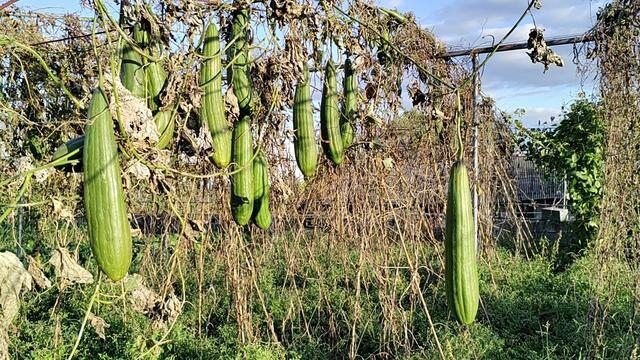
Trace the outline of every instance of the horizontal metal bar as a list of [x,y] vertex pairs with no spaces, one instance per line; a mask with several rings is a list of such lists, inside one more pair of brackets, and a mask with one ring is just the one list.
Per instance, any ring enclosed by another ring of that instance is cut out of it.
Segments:
[[[587,33],[577,36],[563,37],[546,40],[546,44],[549,46],[555,46],[580,43],[592,42],[595,39],[591,33]],[[449,58],[467,56],[474,54],[492,53],[497,46],[489,46],[487,47],[480,47],[447,52],[438,56],[440,58]],[[522,41],[524,42],[511,43],[498,46],[496,52],[500,52],[527,49],[527,41]]]
[[15,3],[20,0],[10,0],[0,5],[0,11],[2,11]]

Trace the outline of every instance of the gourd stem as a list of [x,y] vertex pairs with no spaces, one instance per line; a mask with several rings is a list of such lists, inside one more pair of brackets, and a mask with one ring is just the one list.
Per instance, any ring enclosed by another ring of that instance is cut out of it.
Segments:
[[102,66],[100,60],[97,49],[96,42],[96,26],[98,14],[96,14],[96,16],[93,21],[92,26],[92,37],[91,35],[92,43],[92,50],[93,50],[97,65],[98,69],[98,80],[99,88],[103,90],[103,92],[105,88],[104,85],[104,79]]
[[460,94],[459,88],[456,92],[456,105],[455,114],[456,120],[457,142],[458,147],[457,156],[457,160],[462,161],[464,157],[464,152],[462,134],[461,130],[462,116],[462,112]]

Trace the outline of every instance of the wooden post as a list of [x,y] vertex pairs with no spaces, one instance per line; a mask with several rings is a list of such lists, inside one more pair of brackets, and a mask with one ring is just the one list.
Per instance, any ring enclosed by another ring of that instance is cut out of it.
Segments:
[[472,135],[473,161],[473,171],[475,180],[472,187],[473,212],[474,222],[474,238],[476,254],[478,251],[479,240],[478,207],[478,180],[479,174],[478,127],[479,124],[477,110],[478,87],[477,56],[476,52],[471,54],[472,62],[472,71],[473,76],[472,81],[473,94],[472,107],[472,119],[473,131]]

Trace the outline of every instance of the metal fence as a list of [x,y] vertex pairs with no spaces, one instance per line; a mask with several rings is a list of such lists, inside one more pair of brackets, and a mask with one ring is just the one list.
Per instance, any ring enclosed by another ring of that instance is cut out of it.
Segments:
[[557,205],[564,202],[566,192],[565,184],[562,178],[554,176],[547,176],[532,162],[528,160],[522,155],[514,155],[511,160],[513,175],[516,182],[518,201],[522,203],[542,203],[552,205]]
[[529,230],[534,239],[540,239],[545,238],[549,240],[561,239],[560,235],[565,228],[566,223],[554,221],[550,219],[546,219],[543,213],[543,209],[553,207],[566,208],[566,183],[562,177],[548,175],[541,169],[523,155],[514,155],[511,159],[511,165],[512,175],[516,186],[518,207],[520,214],[526,219]]

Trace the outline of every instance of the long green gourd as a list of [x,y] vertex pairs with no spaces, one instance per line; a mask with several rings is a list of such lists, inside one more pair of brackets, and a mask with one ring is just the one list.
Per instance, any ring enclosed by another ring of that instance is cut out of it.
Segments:
[[135,96],[141,99],[146,99],[146,86],[147,84],[145,75],[144,64],[142,56],[137,52],[133,48],[129,43],[124,43],[121,52],[121,61],[120,78],[123,86],[131,92]]
[[254,196],[253,177],[253,149],[251,127],[251,121],[249,115],[244,115],[234,124],[233,133],[232,158],[233,166],[233,172],[231,176],[231,206],[233,218],[237,224],[243,226],[249,223],[251,219],[253,211]]
[[254,178],[253,182],[254,188],[254,200],[253,221],[258,227],[264,230],[268,229],[271,225],[272,220],[269,207],[270,195],[270,187],[268,173],[268,165],[266,157],[263,151],[260,150],[256,155],[253,164],[253,174]]
[[[160,61],[149,61],[145,69],[145,72],[147,84],[147,105],[154,114],[161,108],[162,104],[160,99],[160,95],[165,85],[167,79],[167,75],[165,69]],[[159,56],[159,52],[151,52],[154,57]]]
[[[144,48],[148,47],[151,43],[151,37],[150,28],[147,26],[143,26],[141,22],[136,22],[133,28],[133,38],[136,43],[139,47]],[[147,5],[147,11],[151,12],[152,11]]]
[[249,13],[248,9],[241,9],[233,12],[231,30],[227,54],[227,60],[229,63],[227,74],[228,79],[232,86],[234,94],[237,99],[240,110],[245,113],[250,113],[251,109],[252,93],[249,64],[249,47],[247,39],[248,35]]
[[169,147],[174,137],[175,125],[174,118],[174,114],[175,109],[168,109],[156,112],[153,118],[159,133],[159,139],[155,146],[159,149],[164,149]]
[[167,82],[167,74],[161,60],[152,60],[151,58],[156,59],[160,59],[162,54],[162,45],[151,42],[151,35],[147,29],[137,29],[134,26],[134,36],[145,53],[151,55],[144,70],[146,81],[146,99],[147,105],[152,112],[154,121],[159,134],[159,139],[156,148],[163,149],[167,147],[172,143],[175,127],[174,120],[175,110],[175,106],[163,107],[160,96]]
[[314,176],[316,170],[318,157],[318,151],[316,141],[313,114],[313,107],[311,95],[311,89],[308,68],[305,63],[304,70],[304,76],[302,81],[298,83],[295,90],[293,112],[293,127],[295,135],[294,144],[294,150],[297,164],[305,178],[310,178]]
[[342,164],[343,159],[343,142],[340,130],[340,114],[338,106],[338,98],[337,89],[336,70],[333,62],[329,59],[326,66],[325,73],[325,78],[321,101],[320,120],[322,140],[322,144],[325,155],[336,165]]
[[161,109],[162,103],[160,100],[160,95],[166,83],[167,77],[166,73],[161,62],[150,61],[145,71],[147,80],[147,87],[148,97],[147,102],[148,106],[152,111],[154,121],[159,134],[159,139],[156,148],[163,149],[170,145],[173,138],[175,126],[173,116],[175,113],[172,107]]
[[113,128],[113,121],[109,111],[107,99],[102,89],[98,88],[93,93],[88,110],[88,124],[85,130],[85,137],[83,153],[84,179],[84,199],[90,244],[93,253],[101,270],[113,281],[121,280],[127,273],[132,259],[132,242],[121,180],[122,175],[120,170],[118,150]]
[[[161,61],[157,60],[161,55],[161,45],[153,43],[149,28],[143,27],[140,23],[136,23],[133,28],[132,35],[134,41],[142,52],[152,56],[148,58],[135,51],[131,44],[124,42],[121,57],[121,71],[120,75],[122,84],[135,96],[144,100],[151,111],[160,137],[155,147],[163,150],[172,143],[175,126],[174,121],[175,107],[163,110],[160,95],[166,85],[167,75]],[[147,6],[147,11],[151,12],[151,8]]]
[[82,170],[82,164],[84,141],[84,135],[75,138],[68,141],[56,149],[52,156],[52,161],[59,159],[75,151],[77,151],[67,159],[70,161],[74,160],[78,162],[75,165],[71,166],[69,164],[65,165],[58,166],[54,167],[59,170],[79,172],[83,171]]
[[357,111],[356,99],[357,89],[357,78],[351,60],[347,58],[344,65],[345,75],[343,81],[344,106],[341,115],[341,133],[344,149],[350,147],[353,143],[355,135],[354,122],[355,115]]
[[467,169],[461,160],[455,162],[450,172],[447,207],[446,212],[445,253],[446,292],[449,306],[459,321],[465,324],[470,324],[475,320],[478,308],[479,298],[479,290],[474,237],[473,211]]
[[204,34],[202,54],[204,58],[200,71],[200,86],[204,92],[202,106],[200,110],[200,114],[201,122],[206,122],[212,137],[213,151],[212,158],[215,165],[219,168],[224,168],[229,165],[231,158],[231,147],[232,131],[228,124],[225,115],[225,108],[222,93],[222,71],[221,58],[220,39],[218,30],[212,20],[207,27]]

